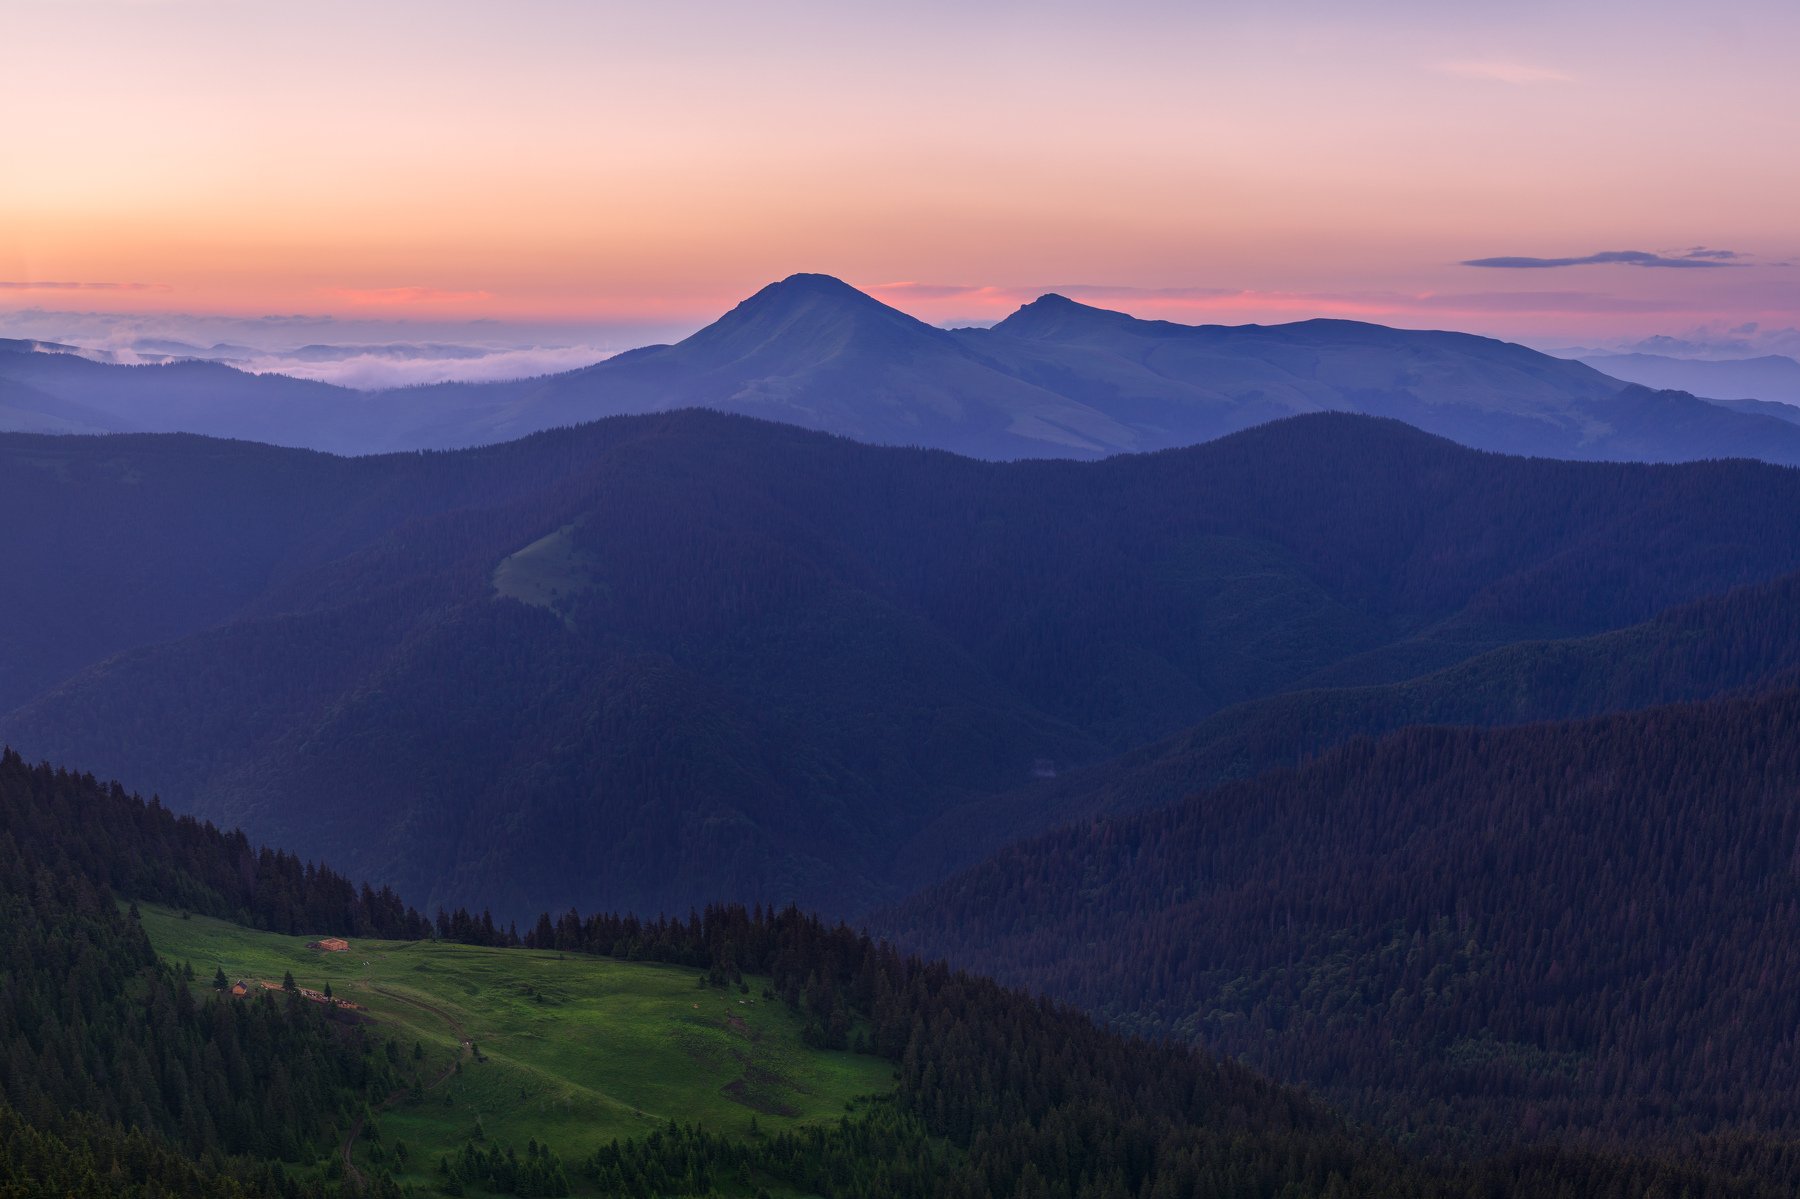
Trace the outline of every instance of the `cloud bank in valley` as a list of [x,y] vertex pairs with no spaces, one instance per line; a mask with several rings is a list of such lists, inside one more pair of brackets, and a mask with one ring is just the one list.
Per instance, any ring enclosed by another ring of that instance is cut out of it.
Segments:
[[27,308],[0,312],[0,336],[75,346],[97,360],[122,363],[159,363],[181,358],[217,361],[253,373],[277,373],[365,390],[454,381],[479,382],[554,374],[588,366],[629,348],[673,340],[693,329],[650,322],[575,325],[462,319],[440,321],[344,317],[299,313],[246,316],[181,313],[82,312]]
[[238,368],[257,373],[275,373],[367,390],[454,381],[483,382],[556,374],[588,366],[611,356],[618,351],[594,346],[531,346],[500,348],[456,346],[421,347],[404,344],[336,348],[348,351],[340,356],[304,358],[291,354],[267,354],[230,363]]

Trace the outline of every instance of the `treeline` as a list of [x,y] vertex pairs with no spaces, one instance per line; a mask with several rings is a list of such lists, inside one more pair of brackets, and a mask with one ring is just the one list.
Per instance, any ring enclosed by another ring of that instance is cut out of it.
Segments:
[[1496,730],[1422,728],[1349,744],[1305,766],[1205,792],[1169,809],[1081,825],[1026,842],[918,897],[880,923],[911,947],[944,954],[1094,1011],[1121,1028],[1192,1041],[1299,1083],[1413,1142],[1463,1152],[1563,1138],[1600,1146],[1676,1146],[1729,1136],[1768,1158],[1747,1172],[1800,1186],[1789,1142],[1799,1137],[1800,992],[1784,983],[1800,972],[1800,693],[1648,710],[1575,723]]
[[746,973],[767,976],[776,995],[805,1017],[809,1041],[886,1056],[898,1066],[892,1102],[840,1123],[745,1145],[680,1128],[593,1155],[585,1171],[625,1194],[683,1193],[681,1187],[743,1186],[765,1177],[828,1196],[1092,1197],[1234,1194],[1329,1196],[1552,1196],[1558,1199],[1665,1194],[1693,1199],[1769,1199],[1788,1192],[1800,1155],[1785,1143],[1755,1138],[1685,1143],[1644,1139],[1629,1148],[1568,1144],[1543,1129],[1538,1147],[1453,1158],[1416,1158],[1236,1064],[1171,1043],[1120,1037],[1067,1008],[917,958],[797,911],[714,905],[682,919],[648,921],[613,915],[541,917],[524,939],[529,947],[703,966],[716,984],[728,985]]
[[546,1146],[540,1146],[534,1139],[529,1142],[523,1156],[510,1147],[482,1146],[467,1141],[455,1158],[446,1157],[440,1161],[438,1171],[442,1187],[450,1195],[462,1195],[468,1187],[526,1199],[559,1199],[570,1194],[569,1179],[560,1158]]
[[[351,1109],[394,1086],[393,1056],[361,1026],[339,1020],[335,1011],[288,996],[225,1001],[194,981],[192,970],[159,962],[132,909],[122,912],[108,879],[117,876],[144,886],[143,899],[178,877],[182,896],[219,895],[196,880],[142,867],[156,845],[190,851],[175,860],[194,864],[229,851],[232,841],[190,824],[137,852],[105,857],[130,828],[106,825],[133,809],[152,827],[178,828],[168,815],[81,776],[29,767],[10,751],[0,756],[0,1068],[0,1194],[76,1194],[317,1195],[319,1184],[299,1185],[278,1164],[312,1162]],[[249,856],[244,887],[259,878],[252,866],[269,858]]]
[[[825,1194],[969,1197],[1044,1193],[1101,1197],[1195,1193],[1210,1180],[1234,1179],[1272,1194],[1290,1186],[1296,1194],[1406,1195],[1430,1193],[1430,1180],[1413,1165],[1294,1093],[1268,1084],[1244,1069],[1177,1046],[1117,1038],[1076,1012],[937,965],[924,965],[843,926],[832,926],[796,910],[711,906],[685,919],[642,921],[627,917],[565,915],[542,941],[543,919],[525,939],[534,947],[705,965],[724,983],[748,973],[767,977],[774,992],[807,1019],[809,1041],[839,1047],[853,1034],[861,1048],[896,1062],[898,1109],[923,1132],[898,1137],[909,1149],[893,1173],[875,1161]],[[918,1171],[916,1150],[938,1138],[954,1149],[938,1171]]]
[[254,847],[240,830],[228,832],[127,793],[117,782],[104,786],[92,777],[26,763],[15,750],[0,750],[0,834],[14,845],[30,845],[33,861],[57,873],[126,895],[285,934],[314,933],[394,939],[421,939],[430,935],[431,924],[387,887],[376,890],[284,852]]
[[802,1192],[824,1195],[929,1195],[946,1170],[946,1152],[933,1143],[920,1121],[888,1101],[876,1101],[854,1116],[848,1115],[833,1124],[805,1126],[771,1135],[756,1130],[746,1139],[733,1139],[674,1122],[644,1137],[603,1146],[582,1162],[582,1173],[601,1194],[629,1199],[654,1199],[666,1195],[710,1195],[722,1189],[767,1196],[766,1183],[773,1180]]
[[1205,789],[1298,763],[1358,735],[1375,736],[1422,724],[1497,725],[1569,719],[1681,702],[1782,689],[1800,683],[1800,575],[1788,575],[1670,609],[1641,624],[1586,637],[1516,643],[1401,682],[1299,689],[1228,707],[1171,738],[999,797],[983,796],[939,820],[910,852],[918,874],[931,878],[932,867],[966,868],[986,856],[979,850],[1081,821],[1174,803]]
[[197,1199],[244,1199],[248,1196],[279,1194],[278,1190],[245,1185],[238,1178],[216,1171],[174,1148],[166,1139],[75,1114],[54,1121],[55,1131],[28,1123],[20,1113],[0,1102],[0,1199],[137,1199],[146,1195],[191,1196]]

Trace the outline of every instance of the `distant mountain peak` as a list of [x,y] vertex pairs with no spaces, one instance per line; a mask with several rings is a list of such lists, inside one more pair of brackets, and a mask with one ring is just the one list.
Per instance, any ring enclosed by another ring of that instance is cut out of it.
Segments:
[[908,319],[912,319],[840,279],[830,275],[814,273],[797,273],[763,287],[738,304],[715,323],[722,323],[742,314],[767,310],[803,307],[846,310],[879,311]]
[[1094,314],[1110,316],[1124,316],[1128,314],[1083,303],[1056,292],[1048,292],[1022,306],[1014,315],[1025,313],[1061,313]]
[[768,285],[773,289],[796,290],[807,290],[825,293],[852,293],[857,296],[867,298],[865,294],[844,281],[830,274],[814,272],[796,272],[774,284]]
[[887,311],[899,317],[904,315],[835,276],[818,273],[796,273],[760,289],[738,305],[734,312],[774,305],[829,304],[858,309]]
[[704,360],[728,361],[754,354],[798,355],[797,361],[821,355],[829,356],[853,344],[880,344],[911,343],[923,338],[948,340],[948,335],[830,275],[801,272],[764,287],[675,348]]
[[1035,338],[1056,337],[1080,329],[1155,324],[1140,320],[1125,313],[1081,303],[1052,291],[1024,305],[994,327],[995,331],[1012,336]]

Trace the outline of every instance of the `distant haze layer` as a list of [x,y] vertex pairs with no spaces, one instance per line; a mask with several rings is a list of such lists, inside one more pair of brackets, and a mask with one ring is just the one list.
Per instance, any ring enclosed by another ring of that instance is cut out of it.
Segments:
[[23,0],[9,6],[0,105],[21,132],[0,202],[0,308],[470,320],[698,323],[759,283],[801,267],[840,275],[932,323],[996,319],[1042,291],[1193,324],[1340,317],[1524,338],[1580,339],[1794,325],[1800,161],[1788,152],[1800,86],[1788,58],[1800,35],[1800,11],[1787,2],[1748,0],[1700,21],[1674,0],[1522,0],[1505,8],[1399,0],[1347,7],[1292,0],[1245,8],[1131,0],[1115,5],[827,5],[820,0],[620,6],[544,0],[524,15],[473,0],[322,1],[299,8],[208,0]]
[[[550,353],[580,364],[582,347],[512,353],[452,343],[304,344],[273,356],[227,342],[203,349],[169,338],[139,337],[117,350],[85,350],[57,341],[0,339],[0,429],[51,433],[188,432],[352,453],[488,444],[611,415],[703,407],[764,417],[878,444],[928,446],[983,458],[1090,457],[1198,443],[1286,415],[1332,409],[1393,417],[1477,448],[1561,458],[1665,461],[1734,456],[1800,464],[1800,408],[1750,397],[1709,402],[1677,391],[1630,387],[1592,368],[1494,339],[1330,319],[1236,327],[1145,321],[1050,293],[988,328],[937,329],[828,275],[798,274],[765,287],[704,328],[672,344],[647,345],[560,374],[511,378]],[[317,381],[317,376],[351,378],[371,372],[404,380],[406,372],[469,371],[475,380],[362,392]],[[251,373],[272,361],[316,377]]]

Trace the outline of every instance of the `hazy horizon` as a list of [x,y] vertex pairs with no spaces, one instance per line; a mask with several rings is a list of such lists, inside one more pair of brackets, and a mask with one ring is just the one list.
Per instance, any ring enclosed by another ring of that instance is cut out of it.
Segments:
[[[0,337],[69,344],[119,363],[160,362],[175,358],[201,358],[257,373],[277,373],[365,390],[451,381],[478,382],[531,377],[577,369],[631,349],[681,340],[723,314],[682,322],[613,321],[602,323],[358,318],[318,314],[231,315],[179,313],[84,312],[31,308],[0,311]],[[1767,355],[1800,356],[1800,328],[1769,328],[1753,322],[1729,328],[1719,326],[1593,339],[1584,343],[1563,336],[1506,338],[1558,355],[1644,353],[1709,360],[1733,360]],[[1031,290],[1019,303],[1053,292],[1143,317],[1197,324],[1228,323],[1188,317],[1156,318],[1153,300],[1133,305],[1099,303],[1079,286]],[[871,289],[879,299],[929,321],[930,311],[881,289]],[[941,328],[984,326],[998,318],[938,319]],[[1422,321],[1383,322],[1406,328],[1453,328]],[[1309,319],[1303,314],[1262,323]],[[1454,331],[1484,333],[1467,327]]]
[[1657,335],[1714,341],[1792,325],[1800,303],[1800,239],[1791,226],[1800,169],[1784,146],[1800,83],[1784,62],[1800,13],[1765,0],[1698,20],[1676,4],[1509,5],[1503,17],[1476,7],[1395,0],[1351,12],[1298,0],[1228,14],[1139,1],[1098,14],[1073,5],[910,6],[899,14],[790,2],[748,12],[696,3],[622,12],[560,1],[534,6],[530,22],[474,2],[311,5],[306,15],[219,0],[24,0],[8,11],[15,61],[0,96],[31,130],[31,170],[15,172],[0,202],[0,324],[15,331],[28,311],[240,318],[295,312],[354,322],[587,329],[575,338],[507,334],[506,348],[614,345],[697,328],[761,285],[797,270],[826,270],[934,324],[992,321],[1045,289],[1137,314],[1194,323],[1278,322],[1322,315],[1476,332],[1543,345],[1617,345]]

